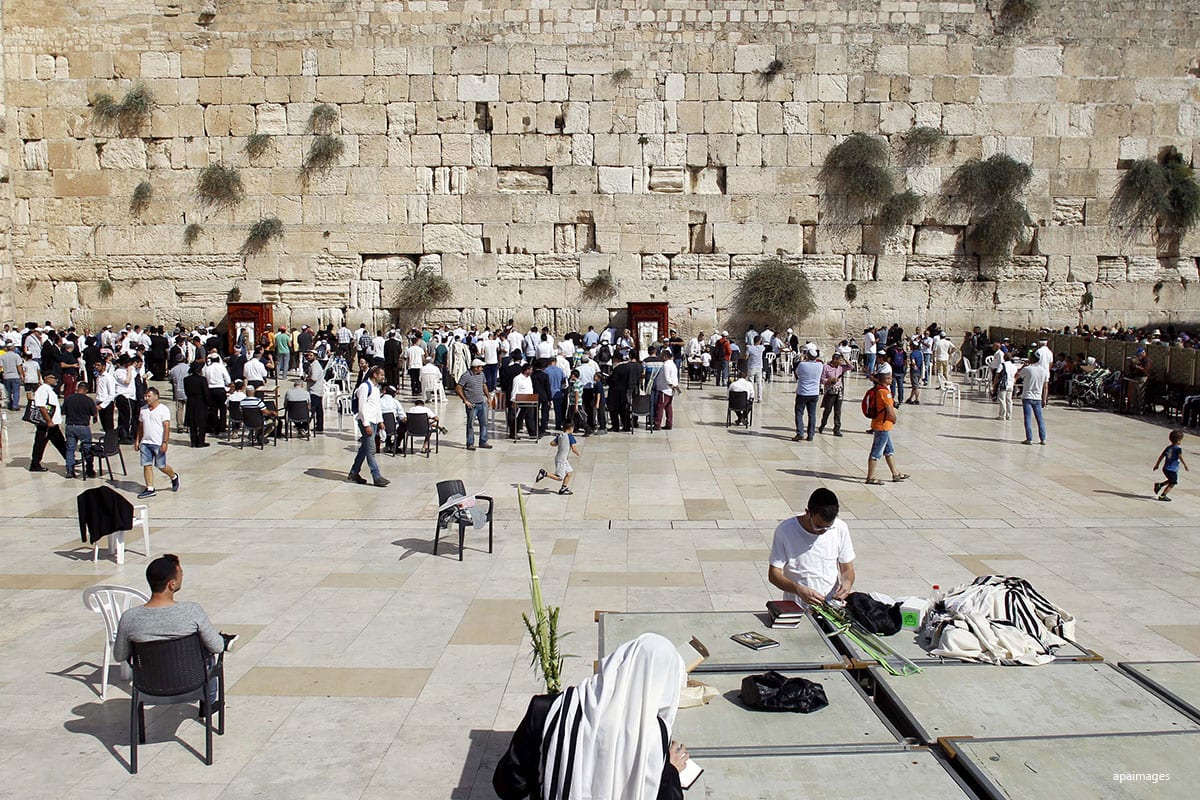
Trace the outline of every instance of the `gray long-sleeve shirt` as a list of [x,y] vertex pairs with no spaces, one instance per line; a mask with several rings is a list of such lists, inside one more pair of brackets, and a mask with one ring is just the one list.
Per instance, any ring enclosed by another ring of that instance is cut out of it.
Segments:
[[130,653],[130,642],[158,641],[183,637],[198,631],[206,648],[213,653],[223,652],[224,640],[213,626],[202,607],[193,602],[179,602],[169,606],[153,607],[138,606],[130,608],[121,616],[113,649],[113,657],[118,663],[128,660]]

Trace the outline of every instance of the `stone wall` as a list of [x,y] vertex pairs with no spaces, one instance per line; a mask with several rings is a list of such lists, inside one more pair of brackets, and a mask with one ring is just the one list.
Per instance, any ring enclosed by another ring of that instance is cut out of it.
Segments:
[[[8,1],[3,8],[4,144],[13,172],[0,197],[0,220],[11,218],[11,246],[0,249],[0,304],[61,322],[219,320],[228,293],[274,302],[282,322],[393,319],[403,280],[418,263],[439,271],[455,286],[453,304],[431,318],[493,323],[599,324],[627,301],[667,300],[681,330],[725,324],[740,275],[775,254],[812,279],[821,311],[803,327],[815,336],[857,331],[869,320],[1014,325],[1161,321],[1195,317],[1200,236],[1159,242],[1151,229],[1118,228],[1108,215],[1113,192],[1128,162],[1176,145],[1190,161],[1200,154],[1200,35],[1192,2],[1049,2],[1023,31],[998,30],[997,1],[924,3],[853,0],[482,2],[475,0],[386,2],[117,0],[106,4]],[[941,197],[943,182],[959,163],[1002,152],[1033,165],[1034,177],[1024,201],[1035,224],[1012,258],[980,259],[965,237],[970,215]],[[868,214],[846,214],[817,178],[825,156],[838,141],[857,130],[887,138],[895,181],[930,198],[915,223],[884,237]],[[313,139],[306,126],[317,104],[334,106],[344,151],[333,168],[304,182],[298,173]],[[156,103],[150,119],[125,135],[98,123],[89,104],[102,91],[119,100],[138,83],[152,90]],[[230,210],[204,210],[193,193],[199,170],[218,161],[238,168],[246,198]],[[253,256],[240,253],[250,225],[268,216],[283,222],[284,236]],[[915,159],[902,143],[913,126],[940,127],[948,145]],[[619,280],[618,295],[600,305],[583,301],[583,283],[606,268]],[[129,198],[143,180],[154,189],[148,208],[134,215]],[[244,148],[253,133],[272,136],[265,153],[250,159]],[[203,227],[189,244],[183,234],[190,223]]]

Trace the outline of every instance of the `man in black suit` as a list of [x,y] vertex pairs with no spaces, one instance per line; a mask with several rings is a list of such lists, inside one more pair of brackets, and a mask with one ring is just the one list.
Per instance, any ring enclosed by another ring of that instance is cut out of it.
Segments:
[[547,362],[540,360],[535,360],[535,368],[531,375],[534,392],[538,397],[539,410],[538,433],[539,437],[545,434],[548,428],[550,407],[552,402],[552,394],[549,379],[544,370]]
[[637,386],[640,379],[640,368],[629,360],[628,354],[619,350],[615,358],[617,362],[608,380],[608,395],[607,399],[612,429],[616,431],[628,432],[632,431],[630,392]]
[[500,369],[497,386],[504,396],[505,400],[507,428],[509,438],[516,438],[516,411],[512,388],[514,378],[523,372],[524,366],[522,356],[518,351],[514,351],[512,358]]
[[208,419],[208,381],[202,373],[205,362],[198,359],[191,364],[188,375],[183,382],[186,401],[185,414],[185,421],[189,428],[191,447],[206,447],[210,445],[205,441]]
[[382,353],[385,370],[387,385],[394,386],[400,386],[401,363],[404,353],[404,349],[401,341],[396,335],[395,331],[390,331]]

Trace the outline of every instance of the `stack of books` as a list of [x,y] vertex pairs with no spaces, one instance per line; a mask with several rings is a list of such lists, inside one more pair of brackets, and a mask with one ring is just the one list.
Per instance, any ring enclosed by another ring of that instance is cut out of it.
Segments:
[[771,618],[771,628],[796,628],[803,622],[806,613],[803,607],[794,601],[789,600],[767,601],[766,606]]

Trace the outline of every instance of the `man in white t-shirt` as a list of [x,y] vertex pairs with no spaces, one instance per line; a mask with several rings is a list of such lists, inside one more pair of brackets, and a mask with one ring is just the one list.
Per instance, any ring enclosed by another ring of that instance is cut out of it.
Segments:
[[847,526],[838,516],[840,508],[837,496],[829,489],[819,488],[812,493],[803,514],[783,521],[776,527],[770,556],[768,576],[771,584],[782,590],[785,598],[805,605],[820,604],[829,598],[843,600],[851,593],[855,579],[854,561],[855,555]]
[[1040,365],[1049,371],[1054,361],[1054,352],[1048,347],[1048,338],[1042,338],[1039,342],[1039,346],[1035,353]]
[[485,338],[477,343],[477,349],[479,356],[484,362],[484,372],[485,380],[490,391],[495,391],[499,370],[499,340],[485,334]]
[[424,363],[425,357],[425,351],[414,338],[405,352],[405,363],[410,381],[410,388],[413,395],[416,396],[420,394],[420,370]]
[[179,476],[167,463],[167,450],[169,445],[171,413],[159,400],[158,389],[149,386],[145,393],[146,407],[142,408],[140,413],[134,447],[139,451],[146,489],[137,495],[140,500],[155,496],[156,492],[153,483],[153,471],[155,466],[171,480],[172,490],[177,492],[179,488]]
[[949,362],[951,354],[957,349],[946,335],[940,335],[933,343],[933,355],[935,362],[935,374],[937,378],[939,388],[951,382],[949,374]]
[[864,331],[861,350],[864,360],[864,367],[865,373],[869,375],[874,373],[876,354],[876,337],[872,328],[868,327]]

